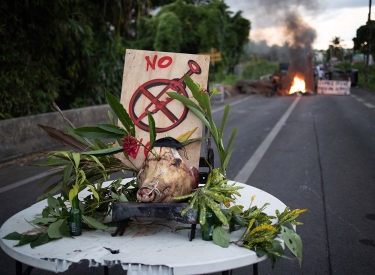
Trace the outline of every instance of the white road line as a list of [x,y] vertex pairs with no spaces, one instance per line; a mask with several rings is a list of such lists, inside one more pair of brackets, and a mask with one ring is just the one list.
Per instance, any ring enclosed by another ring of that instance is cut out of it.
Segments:
[[26,184],[33,181],[47,176],[51,174],[52,173],[51,171],[47,171],[25,179],[12,184],[8,185],[4,187],[0,188],[0,193],[3,193],[10,190]]
[[364,100],[360,98],[354,98],[359,102],[364,102]]
[[373,104],[369,103],[364,103],[365,106],[369,108],[375,108],[375,106]]
[[242,183],[246,183],[269,147],[281,129],[283,125],[288,118],[300,99],[302,97],[297,97],[288,109],[273,128],[271,131],[255,152],[241,170],[235,178],[234,181],[240,182]]
[[[250,97],[245,97],[247,98],[243,98],[239,100],[235,101],[231,103],[229,103],[230,107],[232,107],[238,104],[246,101],[252,98]],[[225,105],[213,110],[212,109],[212,113],[215,113],[224,109],[227,104],[225,104]]]

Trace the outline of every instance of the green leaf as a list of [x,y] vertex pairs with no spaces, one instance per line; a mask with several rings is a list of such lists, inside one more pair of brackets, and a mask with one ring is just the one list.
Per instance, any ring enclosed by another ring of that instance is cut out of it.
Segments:
[[221,226],[217,226],[213,231],[213,239],[214,243],[224,248],[226,248],[228,247],[230,243],[230,239],[227,231]]
[[83,217],[82,215],[84,221],[90,226],[97,229],[101,230],[105,230],[109,227],[105,225],[99,221],[92,217],[83,215]]
[[120,138],[124,136],[124,134],[114,133],[115,132],[105,130],[97,126],[85,126],[87,127],[76,128],[74,131],[76,134],[86,138],[93,139],[115,139]]
[[48,228],[47,232],[49,237],[53,239],[56,239],[64,237],[70,237],[68,226],[66,219],[60,219],[55,222],[51,224]]
[[234,150],[234,148],[233,148],[230,150],[229,151],[225,157],[225,158],[222,164],[222,169],[225,171],[228,164],[231,156]]
[[230,137],[226,148],[227,148],[228,151],[231,147],[235,136],[236,136],[238,128],[236,127],[234,128],[233,129]]
[[120,202],[129,202],[129,201],[126,196],[122,193],[121,193],[119,197],[118,197]]
[[30,247],[33,248],[34,248],[41,245],[45,244],[53,240],[54,239],[51,239],[48,235],[48,233],[42,233],[38,238],[30,243]]
[[211,109],[210,98],[208,93],[203,93],[202,96],[204,107],[203,105],[206,114],[208,118],[208,120],[213,122],[212,114]]
[[89,155],[88,157],[92,159],[95,163],[97,163],[100,168],[102,168],[103,172],[104,171],[106,170],[102,163],[100,162],[98,158],[93,155]]
[[70,189],[69,194],[69,199],[71,206],[72,204],[72,202],[74,198],[78,195],[79,189],[78,190],[77,186],[73,186],[73,187],[74,188]]
[[206,137],[200,137],[202,138],[197,138],[189,139],[185,141],[181,142],[181,143],[183,147],[192,143],[199,141],[205,140],[208,138]]
[[239,214],[243,212],[243,208],[245,208],[241,205],[235,205],[229,208],[230,212]]
[[302,261],[302,241],[299,235],[293,230],[289,229],[285,226],[281,226],[281,231],[282,237],[285,243],[285,244],[293,254],[298,260],[301,267]]
[[69,228],[67,219],[64,219],[62,224],[61,225],[59,229],[60,234],[64,237],[71,237]]
[[67,183],[71,176],[73,168],[73,164],[71,162],[69,165],[64,168],[63,173],[63,182],[66,183]]
[[86,180],[86,175],[84,171],[83,170],[79,170],[79,175],[80,173],[81,177],[79,181],[79,185],[82,185]]
[[54,158],[48,158],[46,161],[35,164],[32,165],[35,166],[40,167],[51,166],[62,166],[70,164],[70,161],[64,159]]
[[58,219],[56,218],[37,218],[31,221],[30,222],[34,224],[38,224],[47,225],[47,224],[55,222]]
[[39,236],[43,233],[37,233],[39,234],[29,235],[22,235],[21,239],[20,240],[15,246],[16,247],[22,246],[23,245],[28,244],[32,242],[38,238],[39,238]]
[[191,110],[205,125],[212,134],[213,131],[211,127],[211,124],[208,122],[206,118],[202,112],[192,107],[188,106],[187,106],[189,110]]
[[[99,139],[94,139],[93,142],[96,146],[97,147],[89,147],[93,149],[91,150],[105,149],[109,147],[101,140]],[[116,138],[116,140],[120,139],[120,138]],[[120,137],[122,138],[123,136]]]
[[274,268],[276,261],[280,259],[283,255],[284,254],[284,250],[282,246],[280,245],[279,241],[275,240],[274,240],[272,244],[272,248],[267,250],[267,253],[271,261],[272,268]]
[[220,132],[219,138],[221,139],[223,135],[227,119],[228,113],[229,115],[230,105],[226,105],[224,109],[224,111],[221,123]]
[[59,207],[60,209],[60,204],[58,200],[51,195],[49,194],[48,193],[47,202],[50,209],[50,213],[52,210],[52,213],[50,214],[59,215],[60,212]]
[[89,186],[89,188],[98,202],[100,201],[99,195],[98,194],[94,187],[91,185],[87,185],[88,188]]
[[135,135],[135,131],[134,124],[126,110],[124,109],[123,105],[119,102],[117,98],[108,91],[106,91],[106,98],[108,103],[115,114],[128,132],[134,137]]
[[258,257],[262,257],[268,253],[266,251],[261,249],[258,249],[255,251]]
[[126,131],[122,128],[116,125],[108,124],[97,124],[97,127],[104,130],[108,132],[111,132],[122,136],[126,135]]
[[234,224],[240,225],[241,227],[245,227],[249,224],[247,222],[243,220],[240,216],[234,215],[231,220]]
[[74,162],[76,169],[79,167],[81,157],[80,159],[80,153],[74,152],[72,154],[74,161]]
[[148,118],[149,127],[150,145],[149,150],[153,149],[156,137],[156,132],[155,121],[152,115],[148,112],[147,114]]
[[197,86],[191,78],[191,77],[185,74],[184,76],[184,80],[187,86],[190,90],[191,91],[194,98],[196,99],[200,106],[204,107],[199,87]]
[[116,153],[123,152],[123,148],[121,147],[113,147],[115,148],[110,148],[98,150],[89,151],[85,152],[82,152],[82,155],[93,155],[98,156],[111,155]]
[[113,115],[110,111],[108,111],[108,115],[110,122],[112,125],[116,125],[115,122]]
[[3,237],[3,239],[10,240],[21,240],[21,239],[23,235],[17,232],[13,232],[11,233],[10,233]]
[[77,135],[74,131],[75,129],[69,126],[67,126],[66,129],[68,134],[70,135],[83,144],[84,146],[88,147],[92,144],[89,142],[84,138],[79,135]]
[[170,98],[175,99],[179,101],[184,105],[187,107],[192,107],[198,110],[203,114],[205,114],[204,113],[198,105],[190,99],[182,95],[175,92],[167,92],[167,94]]
[[227,226],[228,224],[228,222],[226,218],[222,212],[218,203],[217,203],[208,196],[204,195],[203,197],[208,207],[214,212],[216,216],[223,224],[223,225]]

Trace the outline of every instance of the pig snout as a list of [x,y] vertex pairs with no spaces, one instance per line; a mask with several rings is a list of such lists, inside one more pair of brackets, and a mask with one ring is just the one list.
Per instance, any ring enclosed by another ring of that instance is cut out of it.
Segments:
[[139,189],[137,193],[137,200],[141,202],[153,202],[155,199],[155,190],[153,188],[147,187],[143,187]]

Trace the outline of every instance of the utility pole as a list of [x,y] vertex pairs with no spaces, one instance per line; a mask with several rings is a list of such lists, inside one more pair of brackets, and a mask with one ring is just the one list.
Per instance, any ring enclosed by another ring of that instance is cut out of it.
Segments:
[[370,48],[371,29],[371,10],[372,0],[369,0],[369,9],[367,25],[367,55],[365,67],[365,83],[368,84],[369,78],[368,80],[369,66]]

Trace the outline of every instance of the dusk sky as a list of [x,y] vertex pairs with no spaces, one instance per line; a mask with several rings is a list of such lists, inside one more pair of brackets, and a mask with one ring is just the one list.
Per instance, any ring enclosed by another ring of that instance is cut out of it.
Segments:
[[[339,36],[342,40],[345,48],[353,48],[353,43],[352,38],[356,36],[356,30],[361,26],[366,24],[368,18],[369,4],[369,0],[333,0],[329,1],[317,0],[225,0],[225,2],[230,8],[234,12],[242,10],[242,16],[250,20],[251,24],[250,38],[252,41],[263,40],[267,40],[269,46],[276,44],[281,45],[289,39],[284,32],[284,19],[290,11],[296,13],[305,21],[305,23],[316,31],[316,38],[312,48],[319,49],[327,49],[333,37]],[[371,20],[374,20],[375,14],[374,4],[372,2],[371,16]]]

